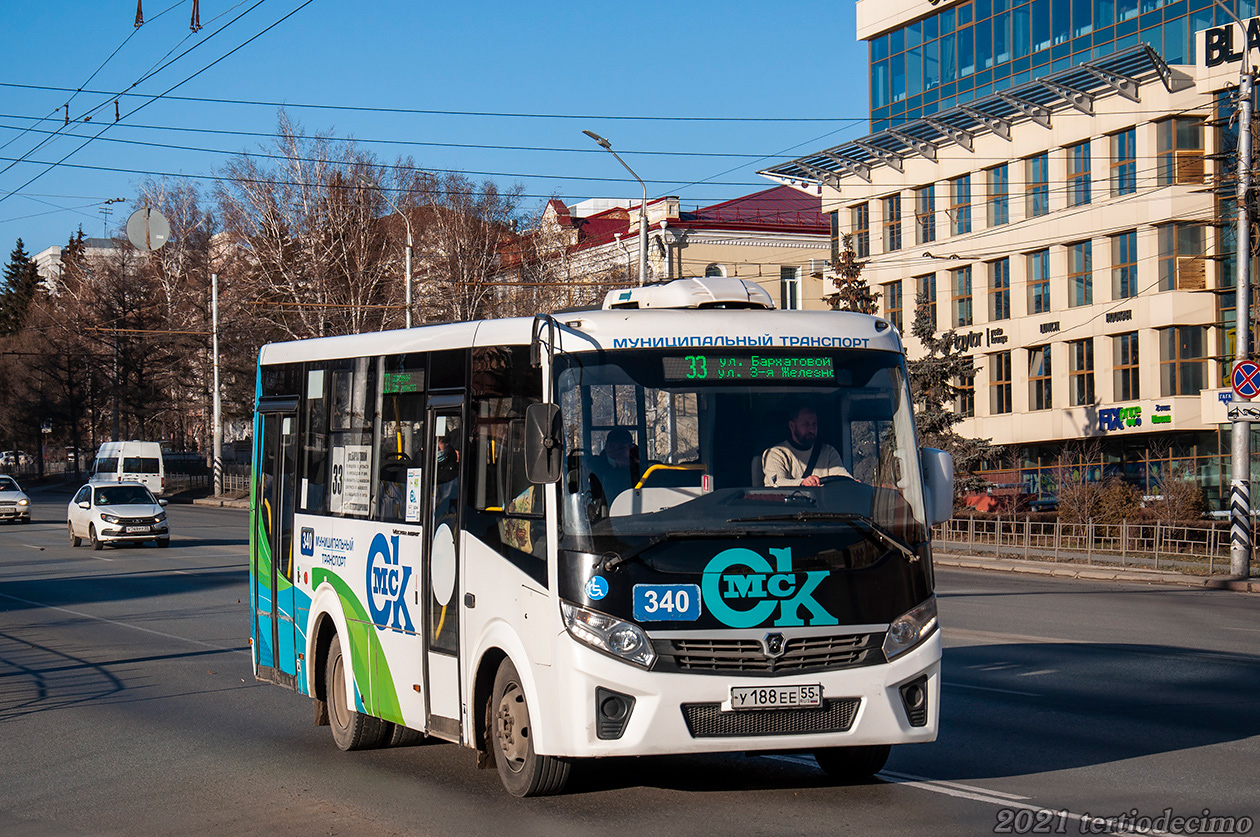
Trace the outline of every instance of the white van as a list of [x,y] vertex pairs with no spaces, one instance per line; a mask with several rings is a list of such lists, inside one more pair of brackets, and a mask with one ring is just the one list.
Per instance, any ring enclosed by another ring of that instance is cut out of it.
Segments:
[[90,479],[91,483],[132,481],[142,483],[156,496],[161,496],[165,489],[165,469],[161,448],[158,442],[132,440],[126,441],[101,443]]

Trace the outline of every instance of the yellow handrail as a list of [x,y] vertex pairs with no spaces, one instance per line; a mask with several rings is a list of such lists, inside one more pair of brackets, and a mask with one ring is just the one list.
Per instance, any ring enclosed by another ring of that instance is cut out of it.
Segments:
[[644,473],[638,482],[634,487],[635,490],[641,489],[649,476],[656,470],[676,470],[685,471],[692,470],[707,471],[707,466],[703,464],[682,465],[652,464]]

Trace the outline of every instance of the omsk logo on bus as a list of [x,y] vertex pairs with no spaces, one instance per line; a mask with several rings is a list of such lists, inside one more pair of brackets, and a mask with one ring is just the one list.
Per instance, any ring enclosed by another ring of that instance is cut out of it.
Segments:
[[415,631],[406,603],[406,593],[412,568],[399,564],[399,537],[395,535],[389,539],[382,533],[377,533],[371,544],[367,565],[368,604],[374,624],[400,630]]
[[304,556],[310,557],[314,555],[315,543],[315,533],[313,528],[304,527],[301,529],[300,542],[300,553]]
[[[731,548],[720,553],[710,560],[703,572],[702,591],[705,606],[721,623],[734,628],[748,628],[760,626],[777,614],[772,624],[778,627],[813,625],[835,625],[839,622],[814,597],[814,592],[829,573],[823,569],[797,573],[792,570],[791,548],[768,550],[775,561],[774,566],[761,554],[746,548]],[[809,621],[802,620],[802,610],[807,616]]]

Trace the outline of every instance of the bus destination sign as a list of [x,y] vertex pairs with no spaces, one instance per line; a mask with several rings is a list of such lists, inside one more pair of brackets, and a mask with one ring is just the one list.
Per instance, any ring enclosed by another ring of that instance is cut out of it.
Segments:
[[835,381],[836,375],[832,357],[822,356],[734,356],[699,354],[665,357],[663,361],[663,376],[666,381],[698,381],[723,380],[738,381],[763,380]]

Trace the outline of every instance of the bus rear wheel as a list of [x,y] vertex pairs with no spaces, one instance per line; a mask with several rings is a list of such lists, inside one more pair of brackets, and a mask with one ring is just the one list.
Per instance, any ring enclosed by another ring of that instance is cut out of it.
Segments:
[[814,751],[815,758],[821,768],[831,777],[843,783],[855,783],[868,780],[883,768],[890,754],[891,745],[866,745],[820,749]]
[[549,795],[561,792],[568,781],[571,765],[570,759],[536,754],[534,749],[532,724],[529,709],[519,675],[511,661],[506,659],[500,664],[495,680],[488,713],[490,717],[487,729],[497,769],[504,787],[514,796],[523,797]]
[[387,723],[377,718],[357,712],[348,705],[346,694],[346,679],[345,664],[338,638],[334,637],[325,670],[325,683],[330,727],[335,742],[342,751],[369,749],[381,746],[388,728]]

